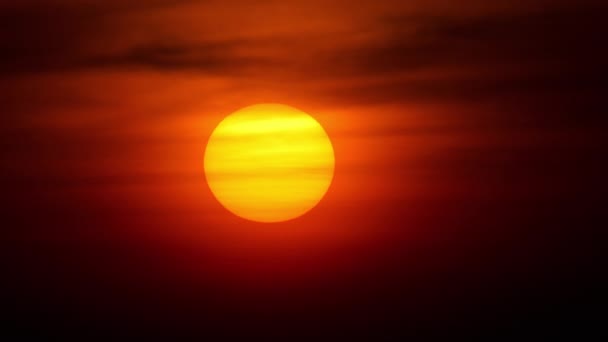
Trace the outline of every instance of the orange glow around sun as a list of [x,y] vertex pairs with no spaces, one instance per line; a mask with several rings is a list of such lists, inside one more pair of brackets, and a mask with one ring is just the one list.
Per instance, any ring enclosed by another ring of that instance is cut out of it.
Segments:
[[277,222],[289,220],[301,216],[317,205],[327,191],[332,180],[334,171],[334,152],[331,141],[322,126],[311,116],[297,109],[282,104],[257,104],[237,111],[225,118],[213,131],[206,148],[204,160],[204,168],[208,184],[213,194],[224,207],[236,215],[246,219],[261,222]]

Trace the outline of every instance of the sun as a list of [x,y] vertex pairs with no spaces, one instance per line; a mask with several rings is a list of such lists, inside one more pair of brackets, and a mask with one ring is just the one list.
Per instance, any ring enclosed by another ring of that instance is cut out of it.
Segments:
[[321,125],[311,116],[304,112],[289,106],[280,104],[256,104],[239,110],[226,117],[215,129],[209,138],[204,157],[204,168],[207,181],[212,193],[227,210],[242,218],[260,222],[279,222],[297,218],[315,207],[325,195],[333,179],[335,162],[334,151],[329,137]]

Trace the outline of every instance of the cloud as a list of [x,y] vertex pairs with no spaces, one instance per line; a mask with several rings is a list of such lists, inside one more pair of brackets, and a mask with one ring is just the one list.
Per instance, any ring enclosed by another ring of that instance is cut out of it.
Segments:
[[253,67],[268,67],[272,61],[262,58],[235,54],[231,50],[243,43],[227,41],[223,42],[204,42],[196,44],[178,43],[149,43],[131,47],[125,51],[109,55],[91,56],[82,61],[80,65],[88,68],[149,69],[159,71],[188,71],[211,74],[227,74]]
[[[345,83],[334,88],[332,94],[341,101],[354,101],[360,104],[372,104],[419,101],[478,102],[513,105],[530,114],[525,106],[550,108],[568,116],[567,111],[594,101],[597,106],[598,94],[604,82],[597,69],[608,57],[603,45],[602,13],[593,7],[573,7],[549,6],[542,10],[521,9],[470,16],[446,15],[422,15],[396,14],[378,19],[375,29],[378,37],[367,44],[343,49],[339,47],[328,57],[326,68],[338,77],[363,81]],[[536,113],[544,117],[548,113]]]
[[[6,28],[0,31],[0,75],[14,77],[31,74],[89,71],[122,71],[141,70],[165,73],[178,72],[202,78],[209,76],[227,77],[237,86],[243,83],[250,87],[296,93],[337,105],[365,105],[409,103],[413,102],[476,103],[499,105],[542,120],[548,110],[567,124],[575,120],[571,112],[583,107],[588,117],[598,118],[600,99],[599,93],[606,85],[598,68],[608,57],[603,48],[603,19],[595,6],[572,6],[556,3],[531,9],[524,6],[482,13],[441,12],[430,9],[415,13],[396,10],[389,14],[373,10],[362,20],[349,11],[341,14],[352,17],[348,25],[326,34],[285,32],[251,36],[244,30],[233,36],[218,36],[213,32],[203,30],[175,36],[160,33],[158,25],[180,25],[172,22],[150,23],[142,13],[149,35],[125,38],[122,26],[116,24],[118,17],[163,5],[159,2],[87,3],[52,1],[40,6],[17,6],[1,10],[0,18]],[[10,108],[24,106],[23,94],[14,94],[2,101]]]
[[[5,74],[95,68],[145,68],[164,71],[187,70],[204,73],[220,73],[255,66],[271,74],[286,66],[292,68],[293,77],[315,76],[332,78],[387,75],[423,69],[439,69],[456,68],[465,69],[502,68],[509,73],[515,65],[527,71],[532,68],[560,68],[580,64],[584,58],[595,62],[604,60],[605,54],[600,52],[602,19],[595,8],[564,8],[555,6],[542,10],[526,11],[524,7],[518,10],[476,15],[437,13],[416,14],[396,12],[388,16],[384,13],[369,13],[369,23],[353,23],[339,31],[330,33],[323,39],[317,36],[277,34],[269,37],[236,37],[228,39],[211,38],[216,32],[193,32],[190,37],[164,37],[152,29],[150,36],[132,41],[123,38],[124,32],[116,32],[115,21],[118,15],[160,5],[156,2],[143,4],[132,2],[97,5],[60,2],[54,5],[17,7],[0,12],[0,16],[5,28],[0,34],[3,53],[0,57],[0,72]],[[104,42],[124,40],[127,45],[119,49],[104,49]],[[351,42],[349,37],[362,34],[373,35],[357,44]],[[101,46],[92,49],[92,40]],[[257,53],[260,48],[266,49],[266,54]]]
[[[414,13],[397,9],[389,14],[381,11],[371,11],[362,18],[346,10],[340,15],[353,18],[339,21],[336,30],[316,31],[284,30],[278,33],[250,34],[246,28],[231,35],[218,35],[207,27],[175,31],[181,34],[170,35],[158,28],[182,23],[164,19],[167,11],[156,11],[161,20],[151,20],[149,10],[167,4],[159,2],[106,2],[47,1],[40,5],[25,5],[2,8],[0,18],[5,28],[0,31],[0,76],[9,77],[9,83],[2,85],[2,101],[8,114],[48,112],[51,106],[56,112],[74,105],[98,107],[105,103],[86,89],[73,94],[74,88],[12,87],[11,80],[50,73],[95,71],[125,73],[135,70],[167,73],[178,72],[189,77],[225,77],[233,92],[243,87],[282,94],[296,94],[335,106],[401,105],[419,102],[469,105],[473,104],[492,105],[496,113],[488,114],[485,122],[497,125],[514,124],[537,125],[578,125],[596,122],[602,118],[602,92],[606,84],[597,68],[608,58],[603,48],[603,20],[598,9],[591,6],[566,6],[556,2],[534,10],[520,5],[498,11],[474,13],[442,12],[431,9]],[[130,23],[134,16],[139,17],[137,31],[149,33],[133,37],[125,32],[124,22]],[[411,134],[411,127],[391,128],[389,134]],[[205,9],[206,2],[194,2],[199,10]],[[210,98],[223,94],[207,93]],[[431,126],[423,131],[439,129]]]
[[[0,77],[43,72],[69,71],[88,67],[86,60],[104,50],[104,41],[121,39],[121,32],[116,32],[115,21],[118,16],[143,10],[174,6],[184,3],[192,2],[194,0],[182,0],[174,1],[169,5],[165,2],[156,0],[143,2],[131,1],[93,1],[49,0],[40,2],[21,2],[17,4],[5,4],[0,7],[0,21],[2,25],[0,32]],[[91,46],[100,45],[96,50],[91,51]]]

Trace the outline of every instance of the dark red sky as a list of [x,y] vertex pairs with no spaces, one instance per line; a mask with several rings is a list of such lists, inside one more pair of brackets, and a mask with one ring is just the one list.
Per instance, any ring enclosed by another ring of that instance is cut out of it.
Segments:
[[[593,325],[592,309],[599,286],[601,195],[605,193],[602,140],[606,123],[605,6],[600,2],[538,1],[196,1],[0,0],[0,161],[2,165],[2,293],[10,325],[22,334],[61,335],[68,333],[154,335],[291,335],[335,333],[346,336],[377,332],[448,334],[502,331],[519,337],[526,330],[577,330],[578,324]],[[218,204],[204,183],[203,152],[212,129],[228,114],[244,106],[261,102],[282,102],[310,112],[327,129],[336,150],[336,177],[324,201],[306,216],[284,224],[253,224],[233,216]]]

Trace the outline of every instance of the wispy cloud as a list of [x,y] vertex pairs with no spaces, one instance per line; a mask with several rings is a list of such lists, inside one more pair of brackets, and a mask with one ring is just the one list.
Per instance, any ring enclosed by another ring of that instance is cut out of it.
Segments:
[[[154,124],[170,122],[183,113],[181,103],[197,103],[194,110],[202,116],[220,107],[224,114],[241,103],[291,98],[333,108],[358,108],[357,113],[346,116],[359,126],[343,136],[367,138],[436,135],[458,132],[464,135],[485,129],[544,128],[590,125],[602,119],[604,82],[597,68],[608,58],[604,48],[603,19],[595,6],[573,6],[560,2],[544,2],[544,6],[496,6],[493,10],[470,10],[491,5],[474,2],[450,11],[436,4],[362,3],[360,10],[318,2],[291,3],[286,7],[277,2],[256,6],[241,0],[228,7],[222,2],[207,1],[153,2],[124,1],[108,2],[46,1],[1,7],[0,54],[0,81],[4,129],[12,132],[2,138],[2,145],[15,151],[35,153],[35,145],[45,155],[77,159],[84,153],[71,146],[79,142],[92,151],[128,149],[138,141],[175,141],[182,130],[145,140],[146,129],[122,129],[150,125],[154,113]],[[436,121],[426,124],[397,119],[420,103],[453,106],[449,110],[435,111]],[[69,120],[92,123],[58,131],[61,122]],[[393,106],[391,114],[365,107]],[[194,79],[198,82],[186,91],[180,82]],[[81,75],[98,75],[81,81]],[[490,106],[490,112],[475,106]],[[100,118],[84,121],[85,116]],[[15,158],[20,153],[7,153]]]

